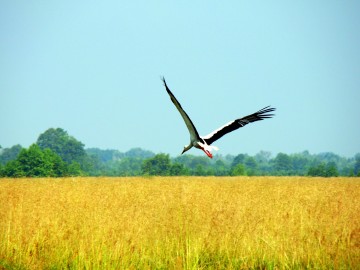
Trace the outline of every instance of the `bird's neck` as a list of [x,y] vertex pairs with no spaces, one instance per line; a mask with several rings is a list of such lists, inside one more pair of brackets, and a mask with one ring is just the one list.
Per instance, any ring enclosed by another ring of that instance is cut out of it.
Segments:
[[185,145],[184,151],[186,151],[190,150],[193,146],[194,145],[190,144],[186,146]]

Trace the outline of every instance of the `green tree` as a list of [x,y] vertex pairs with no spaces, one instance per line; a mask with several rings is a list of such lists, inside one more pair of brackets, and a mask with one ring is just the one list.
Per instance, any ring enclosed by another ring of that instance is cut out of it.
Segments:
[[309,168],[309,165],[311,160],[308,154],[308,152],[304,151],[304,152],[299,154],[295,154],[291,155],[292,167],[293,174],[298,175],[306,175]]
[[143,159],[134,157],[127,157],[109,163],[105,165],[106,169],[106,175],[119,176],[136,176],[141,175],[142,171]]
[[142,174],[147,175],[159,175],[163,176],[171,174],[170,173],[171,164],[170,159],[168,154],[158,154],[151,158],[146,159],[143,161],[142,170]]
[[237,164],[236,166],[232,168],[231,173],[232,176],[237,176],[246,175],[246,173],[245,166],[242,164]]
[[120,159],[124,158],[125,155],[117,150],[108,149],[106,150],[102,150],[98,148],[89,148],[85,150],[88,155],[91,156],[95,156],[100,162],[104,163]]
[[267,175],[271,174],[271,166],[270,162],[271,158],[271,152],[265,151],[261,151],[254,156],[256,157],[254,157],[258,165],[257,168],[257,174],[262,175]]
[[247,155],[241,154],[238,155],[234,158],[232,163],[231,166],[231,167],[235,167],[238,164],[244,164],[244,163],[246,156]]
[[73,137],[68,135],[66,131],[60,128],[50,128],[40,135],[37,140],[36,144],[42,149],[49,148],[60,156],[66,163],[70,164],[75,161],[82,165],[86,157],[86,153],[84,149],[84,144],[77,140]]
[[174,162],[177,163],[183,164],[185,167],[189,169],[190,176],[191,175],[206,175],[210,173],[210,168],[211,166],[209,157],[201,156],[187,155],[189,154],[185,155],[182,155],[174,159]]
[[25,175],[21,168],[21,167],[18,161],[16,160],[12,160],[8,162],[3,169],[2,174],[2,176],[9,177],[24,177]]
[[23,149],[20,153],[17,159],[19,163],[21,169],[24,173],[24,176],[29,177],[39,177],[52,176],[52,164],[50,159],[48,159],[49,155],[45,156],[44,152],[40,148],[38,145],[34,144],[27,149]]
[[246,174],[250,176],[257,175],[258,173],[258,165],[254,157],[246,157],[244,161],[245,169],[246,167]]
[[173,176],[188,175],[189,173],[189,171],[183,164],[179,163],[175,163],[171,165],[170,170],[170,175]]
[[194,175],[199,176],[204,176],[206,175],[206,171],[203,165],[201,164],[197,164],[197,165],[194,171],[193,172]]
[[82,168],[83,171],[86,172],[86,175],[96,176],[100,176],[105,175],[105,170],[106,166],[105,165],[106,163],[101,162],[98,156],[91,154],[87,154],[87,155],[83,163]]
[[326,166],[326,177],[335,177],[339,176],[338,170],[335,162],[329,162]]
[[255,158],[258,163],[265,163],[269,162],[269,161],[271,157],[271,152],[267,151],[263,151],[263,150],[261,151],[255,155]]
[[72,163],[68,165],[67,170],[67,175],[72,176],[82,176],[86,174],[83,172],[79,163],[75,161],[72,162]]
[[359,176],[360,176],[360,153],[356,154],[355,158],[354,171],[354,175]]
[[274,166],[275,174],[282,175],[290,175],[291,173],[292,167],[291,158],[286,154],[282,153],[278,153],[278,154],[273,161],[274,162]]
[[339,175],[336,164],[335,162],[330,162],[326,164],[324,163],[326,162],[320,162],[320,163],[314,166],[310,167],[307,174],[310,176],[332,177],[336,177],[339,176]]
[[312,165],[309,169],[307,175],[312,176],[318,176],[325,177],[326,175],[326,166],[324,162],[322,162],[317,165],[313,166]]
[[49,169],[46,176],[57,177],[66,176],[68,172],[67,171],[67,164],[61,159],[62,158],[50,149],[48,149],[48,148],[43,150],[43,157],[45,162],[49,165]]
[[18,144],[13,146],[10,148],[5,148],[0,150],[2,150],[0,156],[0,164],[2,164],[4,165],[8,162],[12,160],[15,160],[22,149],[22,146]]
[[7,163],[3,171],[3,176],[14,177],[55,177],[62,176],[66,175],[67,171],[67,167],[65,162],[55,153],[49,149],[41,150],[39,146],[34,144],[27,149],[22,149],[18,156],[16,160],[13,160]]
[[228,169],[224,161],[220,159],[216,161],[213,167],[214,167],[214,171],[216,176],[224,176],[229,174]]

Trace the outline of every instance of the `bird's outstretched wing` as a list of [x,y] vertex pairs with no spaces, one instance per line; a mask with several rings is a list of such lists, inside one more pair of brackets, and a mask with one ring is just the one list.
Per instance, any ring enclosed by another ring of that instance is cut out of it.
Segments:
[[170,90],[167,85],[164,77],[163,76],[162,80],[166,89],[166,90],[169,95],[171,99],[171,100],[181,115],[189,131],[192,142],[194,140],[199,140],[200,138],[200,137],[194,125],[191,120],[187,114],[182,108],[182,107]]
[[230,122],[218,129],[203,137],[203,138],[208,145],[209,145],[220,138],[226,134],[246,125],[253,122],[262,120],[268,118],[270,118],[274,115],[268,113],[272,112],[276,109],[269,106],[266,107],[250,115],[246,116],[242,118],[236,119]]

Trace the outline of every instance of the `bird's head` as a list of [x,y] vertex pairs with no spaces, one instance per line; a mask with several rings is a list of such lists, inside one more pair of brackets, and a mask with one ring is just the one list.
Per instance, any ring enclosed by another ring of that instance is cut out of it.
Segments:
[[188,144],[190,145],[184,146],[184,148],[181,154],[183,154],[187,151],[192,148],[192,144]]

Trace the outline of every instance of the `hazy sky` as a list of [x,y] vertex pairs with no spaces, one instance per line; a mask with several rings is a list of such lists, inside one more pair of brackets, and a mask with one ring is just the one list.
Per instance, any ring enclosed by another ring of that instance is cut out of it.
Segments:
[[[231,120],[254,112],[268,105],[277,107],[276,116],[272,119],[250,124],[214,142],[222,155],[244,153],[255,154],[261,150],[270,151],[275,155],[279,152],[294,153],[309,150],[311,154],[330,151],[349,157],[360,151],[360,1],[105,1],[13,1],[2,1],[0,12],[0,144],[3,148],[18,144],[27,147],[36,141],[39,134],[52,127],[60,127],[85,144],[86,148],[94,147],[116,149],[126,151],[135,146],[156,152],[169,153],[175,157],[190,140],[186,127],[163,87],[160,77],[165,75],[168,85],[192,119],[201,135],[205,135]],[[204,154],[196,149],[189,154]]]

